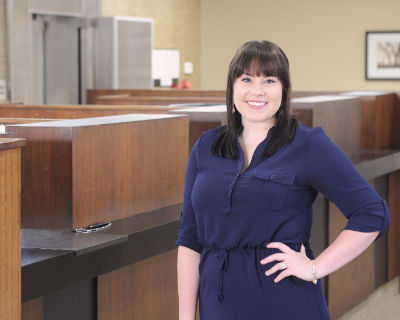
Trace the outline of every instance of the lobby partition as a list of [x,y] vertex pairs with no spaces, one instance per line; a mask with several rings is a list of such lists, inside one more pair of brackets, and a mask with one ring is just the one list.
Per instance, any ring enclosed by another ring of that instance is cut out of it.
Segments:
[[73,230],[91,225],[120,219],[182,202],[184,174],[178,170],[186,165],[188,142],[188,119],[182,116],[160,115],[127,115],[26,124],[5,126],[11,137],[25,138],[28,144],[22,154],[22,229],[33,229]]
[[92,104],[96,104],[96,97],[100,96],[115,95],[126,95],[134,97],[201,97],[210,98],[214,97],[225,98],[226,94],[224,90],[209,90],[187,89],[183,90],[167,88],[168,89],[143,90],[145,89],[138,90],[130,89],[93,89],[87,90],[86,95],[87,99],[86,104],[90,105]]
[[[101,300],[111,285],[119,293],[129,281],[129,275],[123,276],[122,282],[108,274],[130,270],[134,288],[146,289],[153,278],[146,278],[145,272],[155,260],[158,274],[161,269],[169,284],[176,283],[176,247],[174,240],[178,231],[183,195],[183,185],[188,153],[189,124],[188,117],[177,115],[126,115],[6,126],[7,135],[13,137],[25,137],[28,147],[22,155],[22,228],[21,235],[22,261],[22,319],[69,319],[82,320],[102,318],[102,314],[106,311],[116,312],[121,307]],[[174,319],[177,311],[176,295],[171,295],[169,286],[159,287],[157,282],[152,293],[164,297],[170,311],[166,318]],[[111,227],[95,232],[83,233],[71,231],[103,222],[112,222]],[[135,310],[140,306],[147,310],[155,310],[144,298],[138,298]]]

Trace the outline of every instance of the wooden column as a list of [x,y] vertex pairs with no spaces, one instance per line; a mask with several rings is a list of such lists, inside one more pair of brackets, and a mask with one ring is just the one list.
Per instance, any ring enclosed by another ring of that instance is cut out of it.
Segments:
[[20,228],[21,182],[21,147],[25,145],[24,139],[0,139],[0,302],[1,310],[0,312],[2,320],[19,320],[21,317],[21,251]]

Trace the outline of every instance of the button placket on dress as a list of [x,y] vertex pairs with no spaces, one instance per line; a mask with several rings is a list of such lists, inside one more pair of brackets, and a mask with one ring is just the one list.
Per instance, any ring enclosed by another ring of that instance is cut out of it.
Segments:
[[226,215],[230,213],[232,209],[232,194],[235,186],[240,176],[240,175],[238,172],[231,183],[230,183],[227,196],[226,205],[224,209],[223,208],[223,213]]

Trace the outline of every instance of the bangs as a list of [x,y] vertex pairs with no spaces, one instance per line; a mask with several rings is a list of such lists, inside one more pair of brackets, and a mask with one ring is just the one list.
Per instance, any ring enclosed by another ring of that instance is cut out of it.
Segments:
[[232,62],[232,76],[236,79],[245,73],[254,76],[274,76],[281,80],[285,79],[285,70],[287,69],[285,61],[280,61],[281,56],[277,53],[275,48],[271,47],[266,48],[265,44],[257,43],[251,43],[238,50],[236,57]]

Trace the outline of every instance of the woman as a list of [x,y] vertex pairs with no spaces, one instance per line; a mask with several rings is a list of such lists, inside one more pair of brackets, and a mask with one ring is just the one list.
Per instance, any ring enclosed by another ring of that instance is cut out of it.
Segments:
[[[333,272],[360,254],[380,235],[387,231],[389,216],[387,205],[358,173],[349,160],[325,135],[321,128],[310,128],[298,123],[290,113],[291,88],[288,59],[277,45],[267,41],[250,41],[240,46],[229,66],[227,94],[228,126],[205,132],[196,143],[191,151],[186,176],[182,217],[178,240],[178,280],[180,320],[194,319],[198,297],[200,298],[200,315],[202,320],[330,319],[319,279]],[[309,245],[312,216],[312,205],[319,191],[337,206],[349,220],[347,226],[330,246],[315,259]]]

